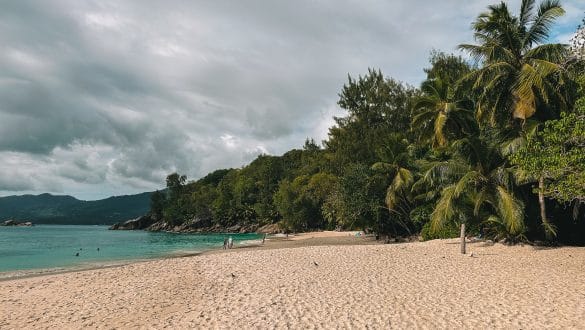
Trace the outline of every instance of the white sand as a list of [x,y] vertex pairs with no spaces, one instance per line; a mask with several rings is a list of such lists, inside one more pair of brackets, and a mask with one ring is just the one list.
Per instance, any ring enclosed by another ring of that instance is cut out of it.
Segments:
[[585,328],[585,248],[536,249],[532,247],[507,247],[499,245],[483,248],[481,243],[467,245],[476,257],[461,256],[455,240],[389,245],[321,246],[267,250],[243,249],[225,253],[139,263],[113,268],[52,275],[0,282],[0,329],[45,328],[198,328],[445,328],[558,328]]

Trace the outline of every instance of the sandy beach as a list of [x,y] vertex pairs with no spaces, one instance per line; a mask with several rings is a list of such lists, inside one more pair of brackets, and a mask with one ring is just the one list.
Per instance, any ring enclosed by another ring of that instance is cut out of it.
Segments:
[[136,263],[117,267],[0,281],[0,329],[155,328],[431,328],[468,328],[561,329],[585,327],[585,248],[568,247],[549,249],[521,246],[508,247],[498,244],[474,243],[467,245],[474,257],[460,255],[457,240],[438,240],[419,243],[377,244],[371,239],[347,235],[305,234],[305,238],[272,239],[263,247],[237,249],[181,258],[175,258]]

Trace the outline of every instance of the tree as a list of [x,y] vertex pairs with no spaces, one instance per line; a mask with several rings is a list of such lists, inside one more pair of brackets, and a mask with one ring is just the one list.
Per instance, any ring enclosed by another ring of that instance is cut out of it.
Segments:
[[429,62],[432,67],[423,69],[423,70],[427,75],[426,81],[429,81],[439,79],[447,85],[454,87],[460,80],[463,77],[470,73],[472,69],[468,63],[460,56],[456,56],[452,54],[448,54],[436,50],[432,50],[430,55]]
[[315,152],[321,150],[321,149],[314,140],[313,138],[309,139],[308,137],[305,141],[303,148],[304,151]]
[[151,195],[151,200],[150,207],[152,216],[153,215],[158,219],[162,219],[163,212],[166,202],[166,195],[158,190]]
[[572,105],[571,95],[572,91],[571,83],[562,64],[567,54],[567,48],[560,44],[541,44],[547,40],[552,24],[564,11],[557,0],[549,0],[542,2],[537,10],[535,0],[522,0],[520,13],[518,17],[511,14],[505,2],[487,7],[489,12],[481,13],[473,24],[477,45],[463,44],[458,47],[467,52],[478,62],[482,63],[483,67],[470,73],[465,79],[472,81],[479,96],[477,115],[482,120],[487,117],[491,125],[510,123],[514,119],[526,120],[536,114],[544,118],[554,118],[559,116],[556,111],[567,109]]
[[[443,164],[443,167],[435,167],[431,170],[446,173],[453,178],[453,183],[444,187],[431,216],[431,227],[435,230],[440,230],[448,221],[458,221],[462,228],[462,236],[465,236],[465,224],[472,220],[481,221],[497,226],[502,229],[509,238],[513,239],[522,234],[525,228],[524,219],[523,205],[514,193],[512,172],[507,168],[497,148],[483,140],[471,137],[456,141],[453,146],[456,152],[452,160]],[[434,173],[433,176],[437,176],[441,173]],[[464,246],[461,253],[465,253]]]
[[166,184],[169,195],[169,199],[173,201],[177,200],[180,195],[183,191],[183,188],[187,178],[186,177],[185,175],[180,175],[176,173],[171,173],[173,174],[168,175],[166,179]]
[[287,180],[282,181],[274,197],[275,204],[278,211],[282,216],[284,225],[288,230],[293,230],[297,231],[311,229],[323,228],[325,224],[325,219],[322,210],[323,205],[328,197],[332,194],[337,182],[337,178],[331,174],[323,173],[318,173],[311,176],[305,175],[301,175],[291,182]]
[[423,141],[430,141],[433,147],[444,147],[450,140],[467,135],[471,134],[474,127],[473,113],[470,109],[471,104],[470,100],[466,99],[461,95],[457,95],[454,86],[449,85],[447,80],[440,78],[424,81],[421,87],[423,94],[416,102],[414,106],[414,116],[412,122],[412,130],[418,132]]
[[380,161],[372,165],[373,170],[389,177],[391,182],[386,191],[385,203],[390,213],[390,218],[397,224],[408,232],[411,232],[407,223],[411,205],[411,200],[410,191],[411,187],[414,182],[414,175],[413,168],[408,150],[408,141],[402,136],[398,134],[393,134],[387,138],[385,143],[377,152]]
[[329,130],[329,139],[324,144],[335,165],[335,174],[341,175],[349,163],[361,163],[369,166],[377,161],[376,150],[381,146],[380,142],[389,134],[399,132],[403,133],[408,132],[411,120],[411,108],[412,102],[417,93],[414,88],[404,85],[392,79],[384,78],[381,72],[370,69],[367,75],[356,78],[348,77],[348,83],[343,86],[338,105],[348,113],[346,117],[334,117],[336,125]]
[[163,211],[163,217],[166,223],[170,224],[172,226],[178,225],[183,223],[185,219],[185,196],[183,196],[186,180],[187,179],[185,175],[180,175],[176,173],[172,173],[166,177],[167,190],[168,196],[166,205]]
[[562,114],[560,119],[546,122],[544,129],[529,138],[524,147],[510,157],[511,161],[519,167],[519,181],[525,181],[535,178],[538,182],[537,192],[539,199],[542,224],[549,239],[556,235],[555,226],[551,224],[546,215],[545,197],[552,198],[562,203],[585,202],[585,97],[577,101],[576,112]]

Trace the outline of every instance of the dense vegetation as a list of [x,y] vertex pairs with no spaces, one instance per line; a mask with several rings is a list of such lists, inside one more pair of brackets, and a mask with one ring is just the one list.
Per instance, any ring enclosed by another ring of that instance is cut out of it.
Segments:
[[11,219],[23,221],[31,221],[37,224],[79,224],[88,225],[111,224],[137,217],[149,211],[149,202],[151,198],[151,193],[147,192],[135,195],[119,196],[93,201],[82,201],[70,196],[57,196],[48,194],[15,196],[0,197],[0,220],[6,220]]
[[530,0],[523,0],[519,15],[513,15],[504,3],[490,6],[472,24],[476,44],[459,45],[473,59],[471,64],[461,57],[435,51],[431,53],[429,66],[425,68],[426,78],[419,88],[408,86],[371,69],[363,76],[348,78],[339,95],[339,106],[347,112],[345,116],[336,118],[322,147],[309,138],[301,149],[292,150],[280,156],[262,155],[243,168],[218,170],[197,181],[188,182],[184,176],[172,173],[167,179],[167,190],[153,194],[151,214],[172,225],[229,226],[236,224],[279,224],[284,230],[303,231],[316,229],[357,228],[390,235],[408,235],[421,233],[424,238],[452,236],[463,222],[471,232],[511,241],[524,239],[575,242],[585,238],[585,173],[585,105],[582,31],[578,34],[572,46],[546,43],[552,23],[565,12],[556,0],[548,0],[538,4]]

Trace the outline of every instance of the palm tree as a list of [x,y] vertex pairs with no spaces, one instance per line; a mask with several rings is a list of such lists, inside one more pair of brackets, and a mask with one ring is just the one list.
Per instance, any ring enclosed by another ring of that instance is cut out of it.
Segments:
[[408,216],[408,209],[410,202],[409,192],[411,187],[414,182],[414,173],[411,169],[410,158],[408,151],[408,141],[402,136],[398,134],[392,134],[387,140],[383,147],[377,150],[377,154],[380,161],[372,165],[372,170],[382,173],[391,177],[391,182],[387,189],[385,200],[386,205],[391,214],[395,215],[395,220],[404,228],[409,231],[408,226],[399,218]]
[[470,101],[460,96],[454,88],[440,78],[436,78],[423,82],[421,89],[424,95],[420,97],[414,105],[414,112],[417,114],[413,117],[412,124],[412,131],[418,130],[422,139],[426,141],[430,140],[433,148],[440,147],[444,147],[452,138],[457,137],[458,133],[468,134],[471,132],[474,122],[470,105]]
[[[455,141],[452,145],[455,153],[451,160],[443,163],[439,166],[433,167],[428,171],[439,171],[453,178],[453,182],[443,188],[431,217],[431,225],[434,230],[438,230],[449,221],[456,221],[461,224],[462,248],[462,253],[465,253],[464,240],[466,223],[473,219],[500,226],[510,238],[520,236],[524,230],[524,221],[523,204],[514,196],[513,187],[514,182],[512,171],[505,166],[505,162],[498,149],[482,140],[475,138],[466,138]],[[438,174],[425,173],[426,176],[438,176]]]
[[463,44],[458,47],[467,52],[478,62],[482,63],[483,67],[469,74],[465,79],[474,82],[474,88],[479,94],[479,102],[477,112],[478,118],[482,119],[486,117],[492,126],[515,119],[525,120],[547,106],[554,105],[560,110],[567,109],[571,104],[568,88],[563,87],[570,83],[562,64],[567,54],[567,45],[555,44],[542,44],[547,40],[552,24],[564,11],[557,0],[545,0],[536,8],[535,0],[522,0],[519,17],[512,15],[504,2],[488,7],[489,11],[481,14],[472,25],[478,45]]

